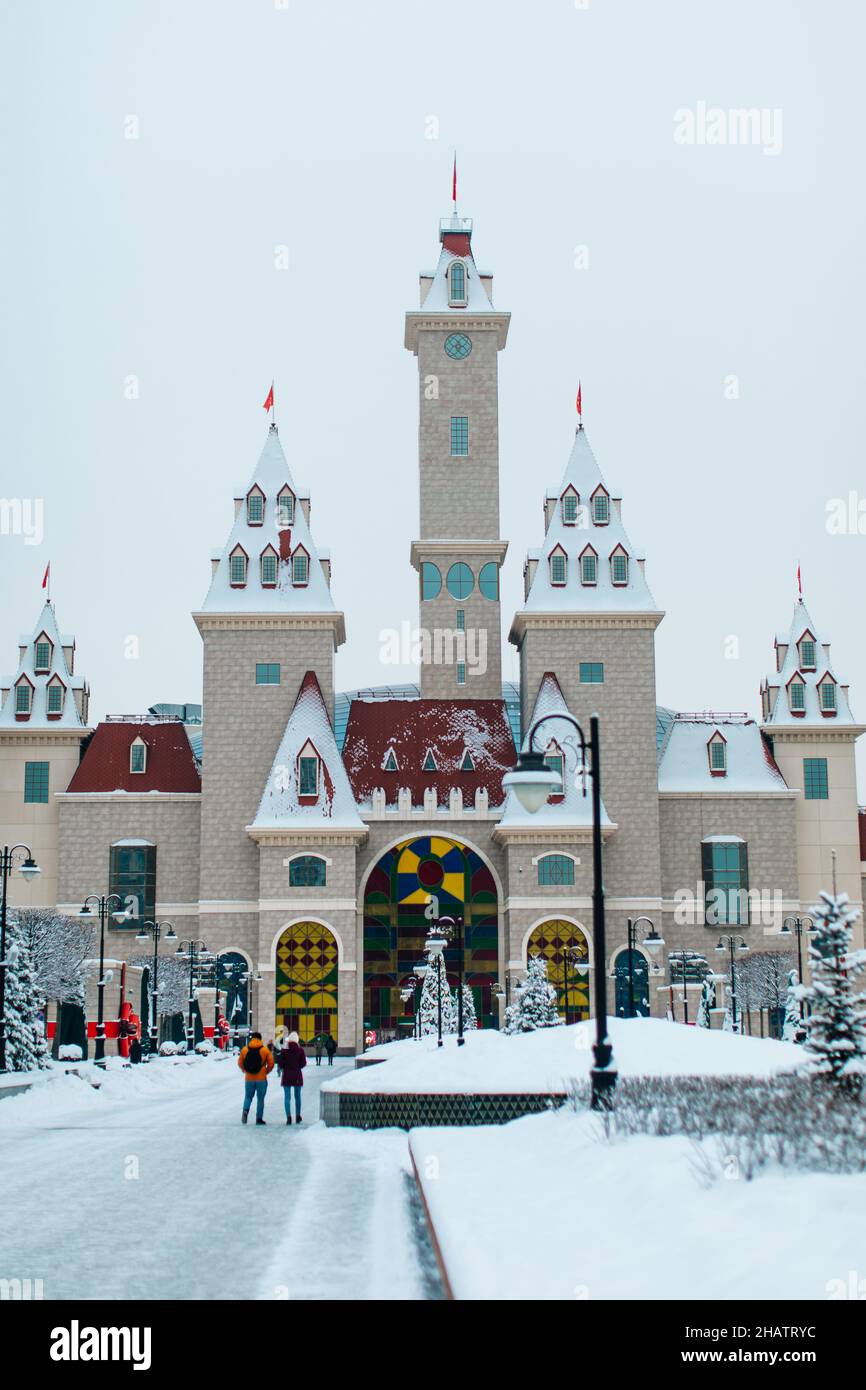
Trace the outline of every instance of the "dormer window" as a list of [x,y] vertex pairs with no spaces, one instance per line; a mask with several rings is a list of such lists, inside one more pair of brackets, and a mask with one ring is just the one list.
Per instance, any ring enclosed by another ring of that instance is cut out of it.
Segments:
[[449,305],[456,307],[465,307],[467,300],[466,286],[467,282],[467,274],[465,265],[462,261],[454,260],[451,265],[448,272],[449,294]]
[[800,660],[800,666],[803,671],[814,671],[816,668],[816,641],[808,631],[801,639],[799,646]]
[[251,526],[261,526],[264,521],[265,498],[261,490],[256,485],[247,496],[247,523]]
[[432,749],[428,748],[426,752],[422,766],[422,771],[427,772],[434,772],[438,771],[438,766],[434,755]]
[[568,563],[566,552],[558,545],[551,553],[549,557],[550,581],[554,587],[562,587],[567,583]]
[[278,495],[277,502],[276,518],[277,526],[283,528],[294,525],[295,503],[295,497],[290,488],[284,486]]
[[316,799],[319,795],[321,761],[313,744],[308,740],[299,753],[297,766],[298,793],[300,798]]
[[382,767],[384,771],[393,772],[399,771],[398,762],[393,748],[389,748],[383,763]]
[[573,526],[577,524],[579,509],[579,495],[571,485],[563,494],[561,500],[561,510],[562,520],[565,525]]
[[247,572],[248,556],[241,546],[237,546],[230,556],[230,584],[232,588],[245,587],[247,580]]
[[460,771],[469,772],[475,770],[475,765],[469,750],[465,748],[460,765]]
[[17,718],[22,719],[30,717],[32,706],[33,688],[27,679],[23,678],[15,687],[15,713]]
[[146,772],[147,764],[147,746],[140,736],[135,738],[130,746],[130,774],[142,774]]
[[544,762],[560,779],[560,786],[551,793],[551,797],[561,797],[564,792],[563,778],[564,770],[564,756],[559,746],[555,741],[551,741],[545,753]]
[[610,518],[610,500],[608,495],[603,488],[599,488],[593,495],[591,500],[592,510],[592,520],[595,525],[608,525]]
[[268,547],[260,556],[260,575],[262,587],[269,588],[276,588],[278,572],[278,555],[272,547]]
[[52,656],[53,645],[44,633],[36,639],[34,657],[34,670],[36,674],[47,674],[50,669]]
[[795,678],[788,684],[789,708],[793,714],[800,714],[805,712],[805,684],[800,678]]
[[836,684],[832,677],[826,675],[818,686],[821,715],[835,715],[837,711],[837,697]]
[[620,546],[615,549],[610,556],[611,580],[613,585],[619,587],[625,586],[628,582],[629,560],[627,552]]
[[725,776],[727,771],[727,748],[726,741],[721,733],[717,731],[711,736],[707,746],[708,750],[709,769],[712,776]]
[[598,572],[598,556],[592,547],[587,547],[580,556],[580,572],[581,584],[585,586],[593,586],[597,584]]
[[292,584],[296,587],[302,587],[307,585],[309,581],[309,556],[303,547],[299,546],[292,557]]
[[63,712],[65,692],[65,688],[60,678],[55,678],[47,685],[47,699],[46,710],[48,718],[58,718]]

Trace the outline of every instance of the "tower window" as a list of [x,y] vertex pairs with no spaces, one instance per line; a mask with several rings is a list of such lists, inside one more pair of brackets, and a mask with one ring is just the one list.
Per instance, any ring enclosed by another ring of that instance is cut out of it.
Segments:
[[134,740],[130,746],[130,772],[134,774],[141,774],[145,773],[147,764],[147,749],[143,740],[139,737]]
[[702,872],[705,894],[705,920],[708,925],[748,925],[749,919],[747,846],[742,841],[703,841],[702,846]]
[[294,507],[295,501],[294,494],[288,489],[283,489],[278,496],[277,503],[277,524],[282,527],[291,526],[294,522]]
[[243,550],[238,549],[230,556],[230,583],[232,587],[241,587],[245,586],[247,578],[247,557]]
[[612,583],[617,586],[625,586],[628,582],[628,557],[624,551],[615,551],[611,557],[611,575]]
[[469,441],[468,416],[456,416],[451,418],[451,457],[464,457],[469,455]]
[[579,665],[579,682],[582,684],[599,684],[604,682],[604,664],[600,662],[581,662]]
[[594,551],[589,550],[584,552],[580,559],[581,571],[581,583],[584,585],[595,585],[597,582],[597,557]]
[[289,867],[289,887],[326,887],[326,862],[322,857],[311,855],[304,855],[291,860]]
[[465,609],[456,609],[456,630],[461,632],[465,631]]
[[579,501],[578,494],[573,490],[569,490],[562,496],[561,503],[561,511],[563,523],[567,525],[575,525],[578,518],[578,509]]
[[398,772],[399,768],[395,753],[393,748],[389,748],[383,764],[383,771]]
[[822,713],[836,713],[837,709],[836,686],[832,680],[828,679],[819,684],[820,698],[820,705]]
[[491,600],[497,600],[499,596],[499,589],[498,580],[499,568],[496,562],[489,562],[483,565],[479,573],[479,589],[483,596]]
[[300,756],[298,762],[298,777],[299,795],[314,797],[318,795],[319,770],[319,759],[315,756]]
[[810,638],[803,638],[800,644],[800,659],[801,665],[804,670],[814,670],[816,666],[816,644],[814,640]]
[[48,803],[49,797],[49,765],[47,761],[31,762],[27,761],[25,765],[24,792],[24,802],[29,804]]
[[44,639],[36,641],[35,648],[35,673],[40,674],[47,673],[50,668],[51,656],[51,643]]
[[592,510],[593,522],[597,525],[605,525],[609,523],[610,515],[610,505],[608,495],[602,491],[595,493],[592,499]]
[[456,681],[458,685],[465,685],[466,681],[466,670],[465,663],[459,662],[456,666]]
[[260,558],[260,567],[261,583],[263,587],[275,587],[277,582],[278,564],[278,557],[274,551],[268,550],[263,553]]
[[465,748],[460,766],[460,771],[475,771],[475,765],[469,750]]
[[449,304],[453,306],[466,305],[466,269],[464,263],[455,260],[451,265],[449,272]]
[[563,793],[564,757],[555,744],[551,744],[551,750],[546,753],[544,759],[546,766],[556,773],[560,780],[559,788],[551,794],[561,796]]
[[255,681],[256,685],[280,685],[280,663],[274,662],[257,662],[255,668]]
[[264,496],[260,491],[254,490],[247,496],[247,521],[249,525],[256,526],[262,525],[264,520]]
[[294,586],[303,586],[307,585],[309,578],[309,558],[305,551],[299,550],[294,553],[292,564],[292,582]]
[[824,800],[829,799],[827,758],[805,758],[804,763],[804,798],[810,800]]
[[560,550],[556,550],[549,557],[551,584],[558,587],[565,586],[567,579],[567,567],[568,563],[566,554]]
[[560,886],[573,885],[575,881],[574,862],[568,855],[547,854],[539,858],[537,865],[538,884],[548,886]]
[[438,771],[438,766],[432,750],[428,748],[422,766],[423,772],[434,772]]
[[15,703],[15,709],[16,715],[20,715],[29,716],[31,712],[32,700],[32,689],[28,682],[22,681],[16,686]]
[[474,587],[474,576],[470,567],[464,562],[457,562],[448,569],[446,581],[448,590],[452,597],[459,601],[465,600],[471,593]]
[[708,741],[708,752],[711,775],[726,775],[727,765],[726,757],[727,753],[726,744],[723,738],[716,734]]
[[58,715],[62,713],[64,702],[64,687],[60,682],[56,681],[47,687],[47,711],[48,715]]
[[422,600],[433,600],[439,595],[442,585],[441,571],[433,562],[423,562],[421,568],[421,586]]
[[805,684],[801,681],[797,680],[793,680],[788,687],[790,700],[790,707],[793,712],[801,712],[805,710]]

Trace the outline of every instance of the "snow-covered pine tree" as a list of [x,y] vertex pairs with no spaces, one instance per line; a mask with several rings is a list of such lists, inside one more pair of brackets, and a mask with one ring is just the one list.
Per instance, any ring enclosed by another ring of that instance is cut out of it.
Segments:
[[425,976],[419,1007],[421,1036],[437,1034],[438,1028],[439,970],[441,970],[442,1035],[457,1033],[457,1024],[455,1000],[448,984],[444,960],[440,963],[429,951],[426,956],[429,968]]
[[716,995],[715,986],[712,975],[708,974],[703,980],[696,1021],[698,1027],[709,1029],[711,1025],[711,1011],[716,1005]]
[[[477,1030],[478,1025],[473,992],[470,986],[463,982],[463,1025],[464,1033]],[[457,1010],[456,990],[455,992],[455,1015]]]
[[5,1008],[6,1064],[9,1071],[25,1071],[48,1068],[49,1052],[40,1011],[44,1001],[40,998],[36,983],[36,975],[26,933],[15,919],[7,922],[6,941]]
[[799,986],[799,979],[796,969],[791,969],[788,973],[788,984],[785,1003],[785,1013],[782,1037],[784,1041],[798,1041],[801,1030],[801,1016]]
[[504,1032],[511,1035],[560,1025],[564,1022],[557,1009],[555,986],[548,979],[547,961],[542,956],[532,956],[528,961],[526,982],[517,988],[514,1002],[507,1007]]
[[811,1009],[807,1024],[806,1048],[814,1060],[815,1069],[841,1085],[853,1086],[855,1077],[861,1077],[866,1070],[866,998],[853,992],[853,983],[866,966],[866,951],[850,951],[852,928],[860,913],[848,907],[848,894],[835,895],[822,891],[821,902],[811,910],[815,921],[815,933],[808,946],[812,983],[800,989],[800,997],[808,1001]]

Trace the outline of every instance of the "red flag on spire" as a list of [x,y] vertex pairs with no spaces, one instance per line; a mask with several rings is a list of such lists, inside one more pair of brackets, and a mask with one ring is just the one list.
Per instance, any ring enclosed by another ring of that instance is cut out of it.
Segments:
[[272,381],[269,392],[263,405],[263,408],[267,411],[273,410],[274,406],[274,386]]
[[49,585],[50,569],[50,561],[47,565],[43,576],[42,585],[41,584],[42,589],[47,589]]
[[582,392],[581,383],[579,382],[578,390],[576,398],[576,409],[578,416],[582,418]]
[[802,601],[802,589],[801,572],[801,568],[799,564],[797,570],[797,575],[798,593],[800,601]]
[[453,163],[452,186],[452,201],[456,209],[457,197],[457,177],[456,156],[456,152],[455,150]]

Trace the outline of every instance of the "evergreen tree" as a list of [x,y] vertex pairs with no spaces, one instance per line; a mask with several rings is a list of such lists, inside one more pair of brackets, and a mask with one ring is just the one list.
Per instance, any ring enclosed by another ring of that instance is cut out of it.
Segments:
[[854,994],[852,986],[866,964],[866,951],[850,951],[852,928],[859,914],[848,906],[847,894],[835,895],[822,891],[821,903],[812,909],[816,930],[808,948],[813,983],[800,989],[799,996],[809,1002],[811,1010],[807,1025],[806,1047],[814,1060],[815,1069],[840,1084],[852,1084],[854,1076],[866,1070],[866,1001],[862,994]]
[[548,978],[547,960],[540,956],[529,957],[526,982],[517,988],[515,1002],[506,1009],[504,1033],[512,1035],[560,1025],[564,1022],[557,1009],[556,990]]
[[707,1029],[711,1028],[711,1011],[716,1005],[716,994],[714,981],[712,976],[708,974],[703,981],[696,1022],[696,1026]]
[[799,979],[796,969],[791,969],[788,973],[788,984],[785,1002],[785,1013],[782,1037],[785,1041],[798,1041],[801,1030],[801,1017]]
[[39,1017],[43,1002],[37,989],[35,968],[24,929],[14,920],[7,923],[6,941],[5,1008],[6,1064],[9,1071],[26,1071],[46,1068],[49,1064],[49,1051],[45,1036],[43,1020]]
[[438,1033],[439,986],[439,970],[441,970],[442,1035],[457,1033],[456,1007],[454,997],[448,985],[444,959],[437,960],[428,950],[426,959],[429,967],[424,979],[419,1008],[421,1036]]
[[[464,1033],[477,1030],[478,1024],[473,992],[470,986],[464,983],[463,988],[463,1027]],[[457,1009],[457,999],[455,990],[455,997],[454,1008],[456,1017]]]

